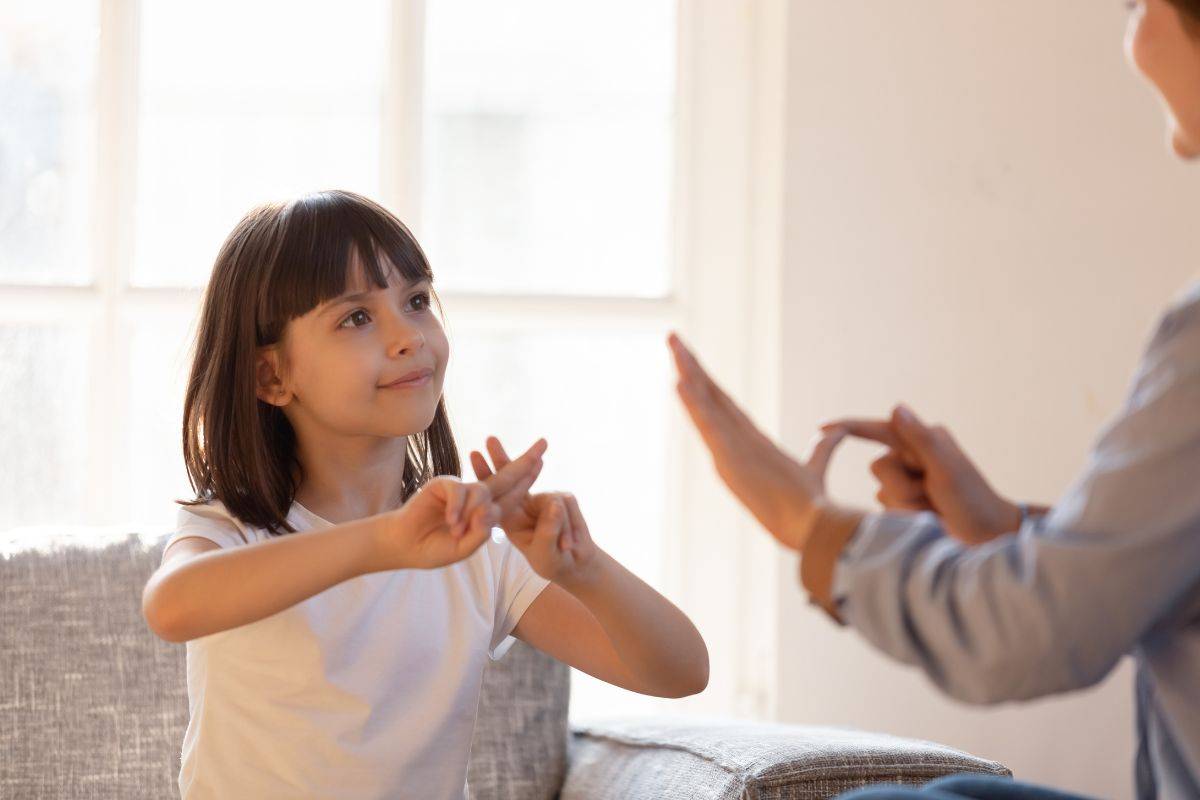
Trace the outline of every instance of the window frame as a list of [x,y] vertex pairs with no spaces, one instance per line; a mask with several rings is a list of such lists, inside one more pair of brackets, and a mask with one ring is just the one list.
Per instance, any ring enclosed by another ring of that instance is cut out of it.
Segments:
[[[655,325],[680,330],[734,397],[739,399],[768,435],[779,433],[780,308],[787,6],[785,0],[679,0],[677,17],[676,74],[677,78],[671,284],[667,297],[649,298],[448,292],[442,296],[455,315],[549,329],[571,322]],[[112,458],[129,438],[129,321],[142,314],[195,315],[202,289],[131,286],[137,160],[139,0],[100,0],[100,33],[96,83],[96,146],[88,252],[94,253],[92,283],[81,286],[0,284],[0,318],[7,322],[82,322],[90,327],[90,379],[87,514],[97,526],[126,522],[133,495],[124,458]],[[671,711],[732,714],[759,718],[775,716],[776,587],[786,559],[721,485],[680,407],[669,429],[666,517],[673,521],[663,533],[661,558],[666,570],[660,588],[698,621],[710,647],[713,680],[704,695],[671,704]],[[381,200],[419,231],[425,0],[391,0],[388,70],[382,111]]]

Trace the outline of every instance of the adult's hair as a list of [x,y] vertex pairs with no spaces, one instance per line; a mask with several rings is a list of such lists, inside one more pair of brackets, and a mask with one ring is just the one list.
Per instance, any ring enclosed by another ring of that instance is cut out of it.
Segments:
[[1175,6],[1179,12],[1185,27],[1190,33],[1200,39],[1200,0],[1168,0],[1171,4]]
[[[175,501],[188,507],[219,499],[237,519],[275,534],[296,530],[285,520],[304,474],[296,453],[296,435],[283,410],[256,397],[256,350],[280,342],[287,322],[346,292],[353,254],[357,254],[370,281],[380,289],[388,287],[388,261],[409,283],[433,278],[427,258],[407,227],[381,205],[348,191],[325,191],[253,209],[239,222],[220,249],[205,292],[185,398],[182,429],[184,460],[195,499]],[[461,475],[461,465],[442,398],[429,428],[409,436],[400,489],[405,500],[435,475]]]

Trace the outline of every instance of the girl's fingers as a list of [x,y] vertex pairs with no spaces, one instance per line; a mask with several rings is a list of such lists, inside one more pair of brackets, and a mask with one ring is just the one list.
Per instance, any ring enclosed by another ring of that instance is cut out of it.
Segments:
[[460,520],[466,499],[466,491],[464,485],[456,480],[447,480],[441,483],[445,486],[445,518],[447,526],[453,531]]
[[[486,480],[490,490],[495,497],[503,496],[520,480],[528,473],[534,472],[541,469],[541,458],[548,447],[544,438],[539,440],[517,459],[506,463],[502,467],[497,463],[496,472]],[[495,453],[493,457],[495,462]]]
[[455,540],[455,547],[460,559],[468,556],[480,547],[489,537],[491,533],[491,526],[484,524],[474,524],[467,530],[463,536]]
[[452,530],[454,536],[463,536],[475,524],[478,510],[490,504],[491,500],[490,493],[485,485],[481,483],[465,484],[465,495],[464,508],[457,523]]
[[497,437],[492,436],[487,438],[486,445],[493,462],[497,469],[501,469],[511,461],[501,443]]
[[586,523],[578,504],[577,498],[572,494],[565,494],[565,504],[571,526],[570,542],[561,548],[565,550],[572,546],[581,538],[590,536]]
[[477,451],[471,451],[469,458],[477,479],[482,481],[492,476],[493,472],[482,454]]
[[566,512],[561,498],[553,494],[547,494],[538,496],[538,508],[537,521],[531,538],[533,544],[549,542],[553,548],[566,522]]

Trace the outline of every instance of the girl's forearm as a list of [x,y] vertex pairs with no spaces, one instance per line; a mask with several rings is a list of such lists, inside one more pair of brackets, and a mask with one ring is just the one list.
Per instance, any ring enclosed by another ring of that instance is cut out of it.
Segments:
[[372,517],[301,535],[290,535],[241,547],[206,552],[154,573],[143,592],[143,612],[154,633],[169,641],[181,642],[248,624],[269,617],[346,580],[370,571],[376,519]]
[[707,685],[709,674],[709,656],[704,640],[689,618],[668,600],[602,550],[597,553],[598,564],[585,575],[561,584],[587,607],[602,626],[625,665],[644,683],[647,692],[664,697],[681,697],[701,692]]

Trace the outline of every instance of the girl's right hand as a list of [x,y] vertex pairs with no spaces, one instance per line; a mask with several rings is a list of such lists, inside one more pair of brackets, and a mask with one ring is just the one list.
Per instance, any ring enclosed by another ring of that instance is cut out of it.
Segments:
[[542,466],[541,458],[546,449],[545,440],[539,440],[529,450],[485,481],[466,483],[453,476],[437,476],[429,481],[399,509],[379,515],[372,557],[372,571],[412,568],[430,569],[448,565],[468,557],[485,542],[502,517],[518,504],[535,482]]

